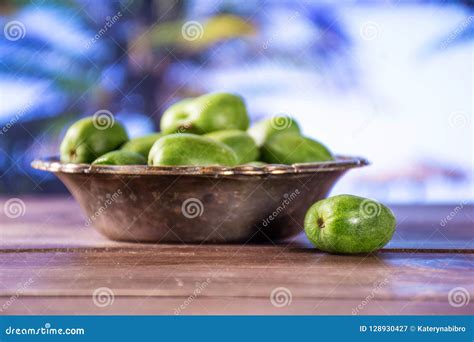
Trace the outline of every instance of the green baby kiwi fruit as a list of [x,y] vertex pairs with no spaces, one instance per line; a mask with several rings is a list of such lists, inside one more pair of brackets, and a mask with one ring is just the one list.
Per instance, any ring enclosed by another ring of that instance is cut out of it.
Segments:
[[123,126],[111,117],[92,116],[84,118],[76,122],[70,126],[65,135],[60,146],[60,158],[62,163],[90,163],[100,156],[110,151],[117,149],[129,139]]
[[268,163],[285,164],[320,162],[333,160],[333,157],[330,151],[322,144],[315,140],[292,133],[284,133],[275,135],[271,138],[262,146],[261,153],[261,160]]
[[300,134],[300,129],[298,123],[293,119],[289,117],[285,116],[274,116],[273,118],[267,119],[262,120],[252,125],[248,131],[249,135],[254,139],[258,146],[261,146],[272,137],[278,134],[287,133],[291,133]]
[[245,130],[248,128],[249,120],[245,104],[241,96],[228,93],[211,93],[192,99],[187,99],[179,102],[168,108],[164,113],[160,123],[161,131],[166,134],[175,133],[187,133],[204,134],[216,131],[232,129]]
[[164,136],[156,141],[149,152],[148,164],[152,166],[169,165],[178,165],[201,166],[212,165],[235,166],[237,163],[237,156],[231,148],[224,144],[207,137],[191,134],[183,133],[185,134],[178,133]]
[[121,150],[124,151],[136,152],[147,158],[150,150],[155,141],[159,139],[164,134],[158,133],[154,133],[136,138],[130,140],[122,146]]
[[116,150],[117,151],[112,151],[105,154],[98,158],[91,163],[94,165],[146,165],[147,163],[146,158],[140,154],[135,152],[128,151]]
[[223,143],[228,146],[236,153],[238,160],[238,164],[245,164],[252,161],[257,160],[259,156],[259,150],[254,141],[246,132],[238,130],[225,130],[221,131],[217,131],[207,134],[206,136],[212,139]]
[[175,103],[166,109],[161,118],[160,123],[160,129],[163,134],[180,133],[184,133],[184,132],[197,134],[201,132],[195,128],[191,123],[189,110],[188,108],[190,104],[194,99],[190,98],[186,98],[179,101]]
[[346,254],[369,253],[381,248],[389,242],[394,234],[396,223],[396,218],[389,208],[374,200],[351,195],[340,195],[321,200],[312,205],[306,214],[304,222],[305,232],[308,238],[318,249],[331,253],[341,253]]

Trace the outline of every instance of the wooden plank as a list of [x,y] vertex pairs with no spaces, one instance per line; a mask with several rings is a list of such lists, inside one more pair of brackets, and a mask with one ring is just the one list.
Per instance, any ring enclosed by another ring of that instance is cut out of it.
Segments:
[[[17,218],[9,218],[1,215],[0,228],[0,249],[47,248],[104,247],[128,246],[141,249],[143,244],[127,244],[111,241],[103,237],[91,227],[85,225],[86,220],[76,202],[71,198],[60,197],[44,199],[36,197],[23,198],[25,205],[25,214]],[[462,204],[454,205],[416,206],[392,205],[398,220],[397,230],[391,242],[386,248],[399,249],[403,248],[418,249],[474,249],[474,235],[471,230],[474,216],[474,205]],[[295,245],[303,247],[311,247],[305,236],[302,234],[295,239],[290,239]],[[0,197],[0,209],[9,198]],[[445,220],[449,216],[449,221]]]
[[[4,312],[10,315],[139,315],[256,315],[351,315],[434,315],[438,314],[447,315],[465,315],[472,314],[473,310],[472,305],[457,308],[452,306],[447,302],[427,301],[414,299],[410,301],[380,300],[375,298],[363,305],[361,310],[355,311],[362,302],[355,300],[341,300],[333,299],[293,298],[289,305],[280,307],[273,306],[269,298],[223,297],[197,297],[190,301],[188,298],[178,297],[158,297],[116,296],[109,306],[99,307],[93,303],[92,296],[58,297],[25,297],[20,298]],[[0,297],[0,303],[6,298]]]
[[[306,249],[259,246],[240,247],[236,246],[205,246],[197,247],[164,245],[151,247],[139,252],[135,249],[110,250],[98,249],[64,252],[50,252],[0,253],[1,275],[0,297],[12,297],[21,287],[21,296],[51,296],[56,298],[80,296],[91,297],[96,288],[109,287],[116,297],[173,297],[188,298],[198,288],[202,289],[198,297],[214,297],[269,298],[274,288],[286,288],[293,298],[314,303],[327,300],[361,304],[367,298],[375,297],[380,301],[413,303],[419,301],[427,303],[439,303],[440,309],[447,307],[449,291],[460,286],[470,293],[474,292],[472,265],[474,258],[472,254],[394,253],[389,252],[363,257],[327,255]],[[416,307],[410,312],[420,312]],[[22,310],[15,304],[16,310]]]
[[210,278],[213,283],[206,292],[210,295],[227,295],[230,289],[234,295],[264,296],[272,286],[280,285],[293,288],[295,293],[303,296],[322,297],[335,286],[352,288],[351,292],[341,291],[339,297],[352,298],[359,284],[363,290],[384,281],[388,283],[379,289],[379,295],[385,298],[410,298],[418,293],[417,285],[435,284],[437,291],[434,295],[445,296],[451,288],[458,285],[471,289],[473,255],[385,253],[364,257],[340,256],[328,255],[300,249],[283,249],[275,247],[245,247],[244,254],[236,247],[221,246],[210,249],[206,247],[197,248],[165,246],[139,252],[134,250],[86,251],[79,253],[58,252],[48,253],[0,253],[2,295],[15,292],[19,283],[26,283],[31,277],[34,283],[25,289],[24,294],[73,294],[84,295],[103,284],[117,287],[117,292],[126,295],[132,293],[149,295],[156,291],[158,295],[186,295],[192,292],[197,284]]
[[[456,206],[415,207],[399,206],[394,207],[399,223],[395,237],[388,247],[378,253],[367,256],[338,256],[325,254],[311,247],[303,235],[284,243],[260,245],[169,245],[123,243],[109,241],[84,224],[84,218],[74,200],[61,197],[52,199],[24,198],[25,214],[17,218],[0,217],[0,314],[174,314],[176,309],[187,303],[179,314],[447,314],[468,314],[473,312],[473,303],[468,300],[460,306],[449,302],[449,293],[455,290],[472,298],[474,292],[472,216],[474,207],[465,205],[453,215]],[[106,287],[113,293],[114,304],[104,307],[94,305],[94,291]],[[281,307],[275,306],[270,299],[273,291],[283,289],[291,298],[291,304]],[[0,201],[0,209],[7,199],[3,197]],[[447,224],[440,223],[449,216]]]

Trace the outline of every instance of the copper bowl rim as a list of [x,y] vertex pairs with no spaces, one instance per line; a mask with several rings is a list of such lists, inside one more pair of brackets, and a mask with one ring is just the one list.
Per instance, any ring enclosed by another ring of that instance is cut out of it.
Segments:
[[137,165],[99,165],[83,164],[61,163],[58,157],[49,157],[42,159],[36,159],[30,164],[33,168],[45,171],[78,174],[90,174],[94,173],[107,174],[134,175],[204,175],[208,176],[219,175],[261,175],[294,174],[309,173],[331,171],[343,171],[351,168],[362,167],[370,164],[367,159],[360,157],[338,155],[335,160],[326,162],[305,163],[288,165],[278,164],[269,164],[261,166],[245,165],[241,165],[233,167],[217,166],[159,166]]

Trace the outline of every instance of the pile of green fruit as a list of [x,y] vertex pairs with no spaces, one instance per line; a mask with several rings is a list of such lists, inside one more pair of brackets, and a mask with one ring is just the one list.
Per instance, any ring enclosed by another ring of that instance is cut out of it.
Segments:
[[161,132],[129,140],[126,131],[121,124],[110,118],[107,125],[101,124],[98,117],[87,117],[76,122],[67,131],[60,148],[61,161],[67,163],[91,163],[97,165],[134,165],[147,164],[152,166],[169,165],[215,165],[232,166],[246,164],[261,165],[265,163],[288,164],[334,160],[331,152],[322,144],[312,139],[302,136],[298,125],[293,119],[283,116],[277,116],[257,123],[249,129],[249,117],[242,97],[227,93],[212,93],[195,98],[182,100],[169,107],[163,115],[160,124]]
[[[192,99],[185,99],[169,107],[163,115],[160,124],[161,132],[129,140],[124,127],[110,117],[105,123],[95,116],[82,119],[73,124],[67,131],[60,148],[61,161],[67,163],[91,163],[97,165],[149,165],[153,166],[206,165],[232,166],[245,164],[262,165],[266,163],[287,164],[330,161],[333,157],[330,151],[322,144],[301,134],[299,126],[292,118],[280,116],[258,122],[249,129],[249,119],[245,103],[241,97],[226,93],[211,93]],[[308,210],[305,220],[305,231],[310,241],[321,250],[333,253],[367,253],[383,247],[391,238],[395,229],[395,218],[390,209],[372,200],[350,195],[340,195],[317,202]]]

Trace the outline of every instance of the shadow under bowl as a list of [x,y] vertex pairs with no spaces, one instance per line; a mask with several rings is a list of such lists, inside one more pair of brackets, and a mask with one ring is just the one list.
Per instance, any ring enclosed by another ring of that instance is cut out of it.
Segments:
[[87,214],[86,225],[92,225],[105,236],[113,240],[134,242],[175,243],[244,243],[249,241],[280,240],[293,236],[302,231],[305,213],[314,202],[325,198],[338,179],[349,169],[369,165],[365,158],[337,156],[335,161],[287,165],[243,166],[232,167],[210,166],[157,166],[133,165],[115,166],[60,163],[57,157],[33,160],[32,164],[34,168],[55,173],[66,186]]

